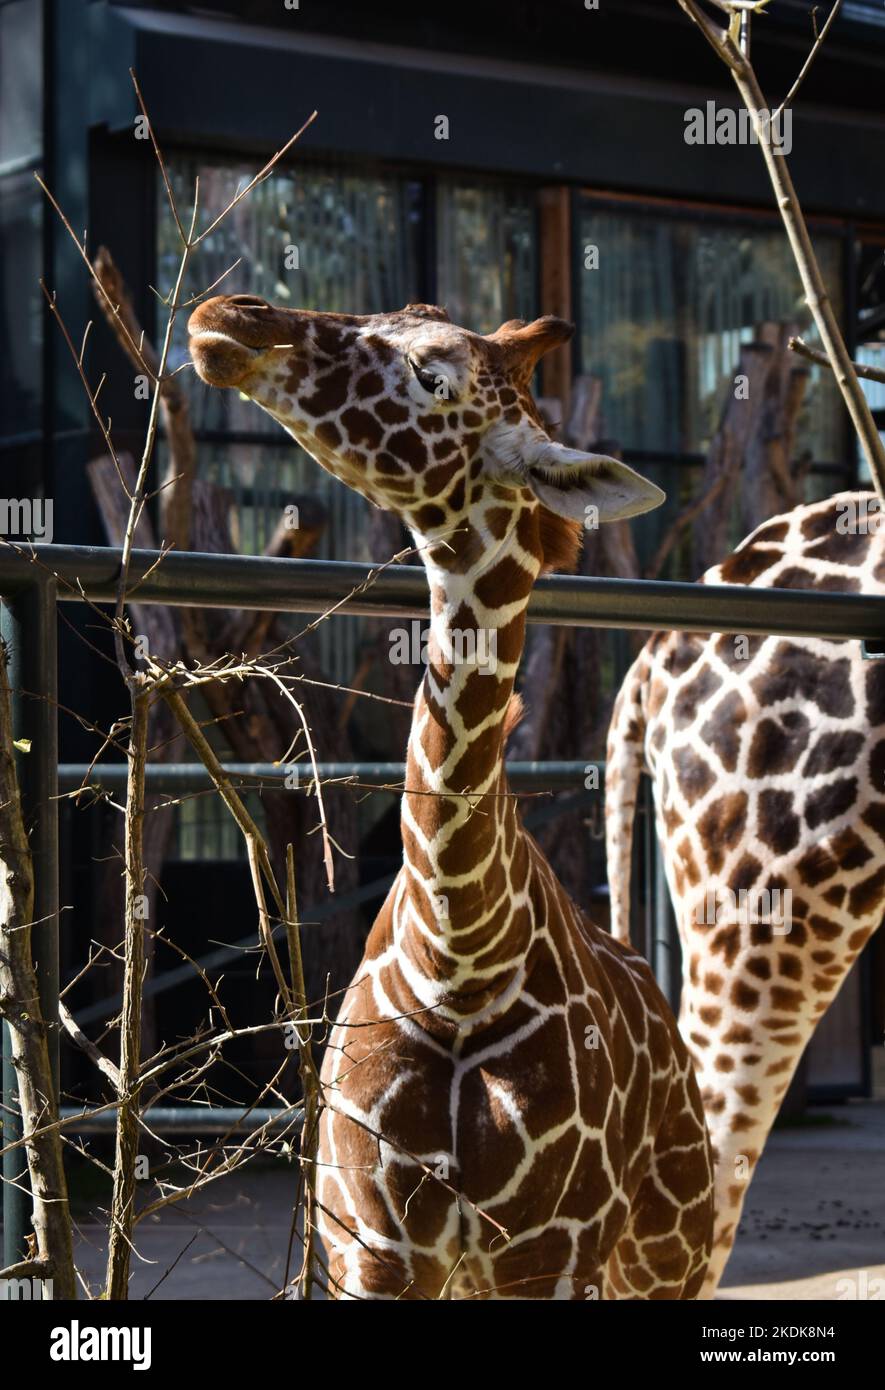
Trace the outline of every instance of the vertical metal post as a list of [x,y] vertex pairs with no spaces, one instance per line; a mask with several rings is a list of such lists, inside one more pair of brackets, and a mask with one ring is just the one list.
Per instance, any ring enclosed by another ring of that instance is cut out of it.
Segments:
[[644,832],[643,855],[645,894],[645,911],[644,916],[645,938],[642,949],[651,966],[658,985],[674,1012],[678,1013],[679,998],[681,990],[681,950],[666,877],[663,857],[656,831],[655,806],[651,779],[644,775],[641,780],[640,797],[643,809]]
[[653,835],[654,920],[654,947],[652,962],[654,974],[661,990],[674,1012],[678,1013],[678,998],[680,990],[679,948],[660,843],[654,831],[654,822],[652,819]]
[[751,30],[752,13],[746,10],[741,13],[740,18],[739,45],[741,50],[746,57],[750,58]]
[[654,882],[653,878],[654,858],[654,816],[650,777],[641,775],[639,798],[641,800],[643,836],[642,847],[642,870],[637,882],[638,889],[643,890],[637,893],[637,901],[643,901],[642,940],[633,942],[653,967],[654,921]]
[[[58,1014],[59,979],[58,820],[57,783],[58,750],[57,701],[56,583],[36,568],[34,580],[20,592],[3,601],[2,632],[9,649],[9,669],[12,692],[14,737],[29,742],[29,751],[17,755],[25,822],[29,835],[34,868],[35,890],[32,947],[42,1012],[46,1022],[56,1101],[59,1097],[59,1037]],[[26,1236],[30,1226],[31,1204],[27,1189],[27,1169],[24,1150],[17,1149],[3,1158],[4,1264],[12,1264],[26,1255]],[[11,1060],[7,1030],[4,1024],[3,1049],[3,1134],[6,1142],[21,1135],[17,1080]]]

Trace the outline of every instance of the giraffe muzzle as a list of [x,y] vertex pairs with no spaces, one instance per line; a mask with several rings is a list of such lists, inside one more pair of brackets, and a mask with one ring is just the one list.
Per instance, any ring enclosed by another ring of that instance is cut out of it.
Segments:
[[215,296],[197,307],[188,321],[189,351],[199,376],[210,385],[218,387],[235,387],[241,384],[267,352],[278,347],[294,345],[301,329],[296,312],[278,309],[255,295]]

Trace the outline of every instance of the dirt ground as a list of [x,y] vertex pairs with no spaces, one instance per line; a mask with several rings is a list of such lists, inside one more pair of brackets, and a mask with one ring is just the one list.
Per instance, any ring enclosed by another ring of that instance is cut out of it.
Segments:
[[[748,1195],[739,1235],[719,1296],[727,1300],[818,1300],[885,1295],[885,1098],[847,1103],[825,1111],[812,1108],[802,1126],[773,1132]],[[145,1221],[138,1229],[139,1260],[133,1260],[132,1298],[265,1300],[280,1288],[286,1264],[295,1170],[269,1167],[243,1174],[236,1184],[209,1188],[200,1198]],[[104,1272],[103,1231],[87,1224],[78,1232],[78,1265],[95,1290]]]

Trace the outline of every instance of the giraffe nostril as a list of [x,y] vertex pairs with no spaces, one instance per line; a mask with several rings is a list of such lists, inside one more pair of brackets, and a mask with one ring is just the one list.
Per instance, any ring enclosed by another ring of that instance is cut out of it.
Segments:
[[266,301],[260,297],[246,294],[235,295],[230,296],[228,301],[231,305],[239,307],[254,307],[265,308],[269,307]]

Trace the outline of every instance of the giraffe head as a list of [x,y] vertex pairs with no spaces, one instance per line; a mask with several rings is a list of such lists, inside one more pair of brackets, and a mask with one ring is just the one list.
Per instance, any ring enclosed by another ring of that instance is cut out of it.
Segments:
[[395,313],[359,316],[277,308],[254,296],[236,295],[214,297],[197,308],[189,320],[190,351],[199,375],[210,385],[240,389],[276,419],[320,465],[378,506],[396,513],[442,565],[473,562],[478,550],[497,545],[518,528],[521,548],[536,557],[538,570],[573,564],[583,528],[636,515],[660,504],[665,494],[618,460],[565,447],[547,435],[530,392],[530,379],[541,356],[570,338],[574,326],[550,316],[528,323],[512,320],[485,337],[452,324],[444,309],[417,303]]

